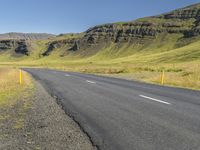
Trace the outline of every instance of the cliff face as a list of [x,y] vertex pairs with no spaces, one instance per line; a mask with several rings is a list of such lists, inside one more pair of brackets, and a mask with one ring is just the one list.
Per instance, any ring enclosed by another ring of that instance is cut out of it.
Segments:
[[29,55],[29,51],[28,48],[30,45],[30,43],[28,41],[24,40],[1,40],[0,43],[0,51],[14,50],[15,53],[25,55]]
[[135,21],[127,23],[121,23],[109,24],[98,26],[97,26],[86,31],[86,35],[84,37],[84,41],[89,43],[89,44],[93,43],[97,43],[103,40],[108,41],[106,40],[110,40],[113,42],[126,42],[130,41],[134,39],[134,37],[141,38],[145,37],[150,37],[154,38],[159,34],[164,32],[169,34],[174,33],[180,33],[187,37],[190,36],[195,36],[200,34],[200,8],[198,4],[195,8],[195,6],[189,7],[158,16],[156,16],[145,18],[139,19]]
[[94,47],[103,43],[107,43],[112,42],[117,43],[132,42],[137,40],[135,39],[142,39],[147,38],[151,40],[155,39],[158,35],[162,33],[171,34],[181,34],[186,38],[195,36],[200,35],[200,4],[196,4],[185,8],[176,10],[169,13],[163,14],[158,16],[154,16],[140,19],[131,22],[107,24],[98,26],[91,28],[86,31],[84,36],[76,41],[77,42],[73,41],[74,45],[71,47],[79,47],[73,50],[78,50],[83,48],[85,49],[89,47]]
[[177,10],[167,14],[164,15],[160,18],[163,18],[167,20],[171,19],[175,20],[184,21],[192,20],[192,23],[188,30],[185,30],[184,35],[186,37],[190,37],[200,35],[200,4],[195,4],[197,5],[193,5],[182,9]]
[[185,8],[176,10],[169,13],[164,14],[156,16],[148,17],[136,20],[131,22],[107,24],[103,25],[96,26],[87,30],[82,38],[78,39],[78,41],[77,42],[73,41],[75,47],[79,47],[78,49],[74,49],[76,50],[80,49],[82,47],[88,47],[107,42],[113,42],[117,43],[124,42],[131,42],[135,40],[136,38],[140,38],[141,39],[146,37],[152,39],[157,38],[155,37],[161,33],[166,33],[170,34],[177,33],[183,34],[184,37],[190,37],[195,36],[200,34],[200,4],[196,4]]
[[11,52],[12,56],[17,56],[30,55],[31,48],[31,43],[36,40],[42,40],[55,37],[55,35],[43,33],[15,33],[14,32],[10,33],[0,34],[0,52],[4,52],[9,51]]
[[82,40],[85,42],[87,42],[89,44],[96,44],[104,41],[121,42],[126,42],[131,41],[135,37],[142,38],[146,36],[153,37],[155,37],[158,32],[160,32],[158,28],[157,30],[155,27],[156,26],[154,23],[148,22],[130,22],[132,23],[116,24],[108,24],[100,26],[97,26],[88,30]]
[[68,39],[56,40],[48,43],[47,50],[41,55],[46,56],[50,55],[51,52],[56,49],[62,48],[66,48],[66,50],[73,51],[75,51],[79,49],[79,47],[77,43],[77,39],[75,38],[70,39],[70,38]]
[[193,18],[198,19],[200,16],[200,4],[196,4],[183,8],[179,9],[163,15],[161,16],[164,16],[165,19],[189,19]]
[[[166,35],[170,38],[170,35],[178,34],[177,38],[189,38],[200,35],[200,4],[190,6],[167,13],[161,15],[143,18],[134,21],[128,22],[123,22],[107,24],[96,26],[89,29],[80,36],[79,34],[64,34],[54,40],[49,41],[46,46],[46,50],[41,54],[44,56],[49,56],[54,50],[62,51],[60,57],[70,53],[87,56],[92,55],[96,53],[106,47],[111,43],[121,46],[126,43],[130,45],[148,45],[149,43],[153,43],[156,39],[161,38],[160,35]],[[180,39],[174,39],[178,41]],[[64,50],[67,53],[63,53]],[[159,40],[162,41],[162,39]]]

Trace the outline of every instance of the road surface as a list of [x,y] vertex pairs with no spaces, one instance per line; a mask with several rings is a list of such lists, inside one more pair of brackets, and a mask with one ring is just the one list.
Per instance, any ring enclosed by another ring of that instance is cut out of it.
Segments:
[[93,143],[103,150],[200,150],[200,92],[196,91],[176,88],[165,87],[120,79],[84,74],[41,69],[24,69],[28,72],[45,87],[48,92],[59,99],[59,101],[66,113],[72,117],[88,135]]

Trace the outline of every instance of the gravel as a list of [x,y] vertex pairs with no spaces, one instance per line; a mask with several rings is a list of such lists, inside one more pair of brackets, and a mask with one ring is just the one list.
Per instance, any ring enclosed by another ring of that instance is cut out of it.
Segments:
[[[4,116],[9,116],[8,118],[4,117],[3,121],[0,120],[0,150],[95,150],[96,148],[91,142],[87,136],[73,120],[68,116],[65,113],[57,103],[55,99],[51,97],[39,83],[35,80],[35,91],[33,95],[27,99],[20,99],[15,105],[10,108],[4,109],[0,107],[0,113],[4,113]],[[16,122],[18,123],[16,126]]]

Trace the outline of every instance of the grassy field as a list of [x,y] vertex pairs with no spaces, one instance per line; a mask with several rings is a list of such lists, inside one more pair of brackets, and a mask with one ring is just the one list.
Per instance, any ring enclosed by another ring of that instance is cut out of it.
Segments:
[[0,129],[1,127],[0,134],[0,143],[7,143],[12,141],[14,137],[13,136],[20,134],[24,129],[26,115],[28,111],[31,106],[31,102],[29,99],[33,92],[33,85],[32,80],[28,74],[24,72],[23,73],[23,81],[21,86],[19,83],[19,69],[15,69],[7,67],[0,67]]
[[19,71],[18,69],[4,68],[0,68],[0,106],[4,105],[8,105],[9,106],[15,103],[17,99],[18,98],[23,95],[27,88],[29,88],[32,86],[31,79],[28,75],[27,73],[23,72],[23,81],[21,86],[19,83]]
[[[133,80],[137,80],[146,82],[151,83],[160,84],[162,71],[165,71],[164,85],[176,86],[180,87],[196,89],[200,89],[200,62],[199,60],[183,62],[151,63],[153,62],[144,63],[124,62],[122,63],[118,62],[114,63],[110,61],[98,62],[77,61],[73,62],[68,62],[58,60],[50,63],[48,62],[43,62],[39,63],[34,61],[29,63],[21,62],[15,63],[15,66],[41,67],[44,68],[56,69],[60,70],[78,72],[97,74],[112,76],[122,78]],[[13,65],[13,63],[8,63],[7,65]],[[124,58],[124,61],[128,60]],[[112,60],[115,61],[117,60]]]
[[[160,76],[162,71],[165,70],[165,85],[184,87],[185,88],[200,89],[200,37],[196,37],[187,39],[182,39],[180,34],[160,34],[157,38],[152,41],[148,39],[144,39],[145,43],[146,44],[126,43],[121,44],[111,43],[102,49],[101,49],[95,54],[91,56],[85,57],[81,57],[78,51],[76,56],[68,55],[64,57],[60,57],[60,54],[66,51],[64,47],[57,49],[47,57],[42,57],[41,55],[47,48],[47,44],[49,40],[36,41],[31,45],[34,50],[29,57],[25,56],[24,57],[14,58],[9,55],[9,52],[4,54],[0,55],[0,66],[25,67],[36,67],[49,68],[69,71],[89,73],[109,75],[117,77],[129,79],[134,80],[138,80],[147,82],[159,84],[160,82]],[[61,36],[57,40],[64,38],[66,38]],[[50,39],[51,41],[56,39]],[[76,35],[73,36],[76,38]]]
[[[30,101],[27,100],[32,93],[29,91],[33,90],[33,86],[32,81],[30,77],[27,73],[23,72],[23,82],[21,86],[19,83],[19,71],[18,69],[6,68],[0,68],[0,126],[8,126],[7,128],[11,130],[11,129],[15,130],[22,129],[24,125],[24,121],[26,112],[29,109],[30,105]],[[1,132],[0,140],[8,138],[7,137],[7,133]]]

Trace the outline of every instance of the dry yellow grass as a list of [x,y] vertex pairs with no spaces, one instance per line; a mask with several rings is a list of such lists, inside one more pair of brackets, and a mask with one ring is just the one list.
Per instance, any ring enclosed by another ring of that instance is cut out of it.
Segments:
[[123,72],[123,70],[120,72],[119,73],[115,72],[114,73],[110,72],[100,72],[100,74],[121,78],[133,80],[137,80],[146,82],[151,83],[161,84],[161,78],[162,70],[165,70],[164,85],[174,86],[178,87],[187,88],[193,89],[200,90],[200,69],[199,64],[195,63],[189,63],[187,64],[177,64],[177,66],[173,67],[173,65],[168,64],[164,64],[159,66],[155,66],[147,67],[149,66],[137,67],[132,67],[132,70],[128,71],[129,70],[125,69],[126,71]]
[[[2,68],[0,68],[0,124],[3,126],[8,126],[7,128],[10,130],[14,129],[17,130],[23,129],[24,125],[25,115],[27,111],[30,107],[31,102],[30,104],[29,98],[32,93],[31,91],[33,91],[33,86],[31,78],[26,72],[23,72],[23,81],[21,85],[19,83],[19,76],[20,70],[6,67]],[[4,133],[1,132],[2,136],[2,138],[6,138],[5,137]]]
[[21,86],[19,83],[19,69],[4,68],[0,68],[0,105],[12,105],[12,103],[14,103],[18,96],[19,97],[26,89],[32,85],[31,83],[31,79],[27,73],[23,72],[23,83]]
[[[164,71],[165,69],[165,85],[182,87],[184,88],[188,88],[200,90],[200,63],[199,59],[194,61],[179,62],[163,63],[153,63],[149,62],[145,63],[121,62],[114,63],[108,62],[103,62],[99,63],[95,62],[83,62],[67,63],[65,62],[61,63],[56,62],[51,64],[43,64],[45,65],[37,64],[32,65],[32,67],[46,68],[53,69],[68,71],[88,73],[97,74],[101,74],[113,76],[123,78],[134,80],[138,80],[153,83],[160,84],[160,75],[163,69]],[[29,66],[31,64],[22,64],[18,63],[12,64],[5,64],[1,66]]]

